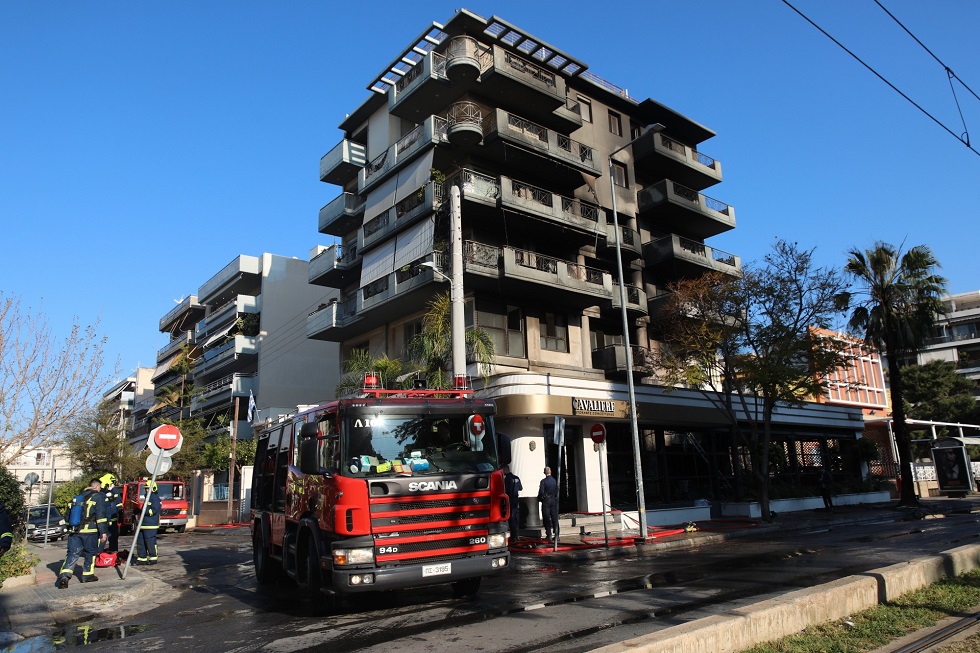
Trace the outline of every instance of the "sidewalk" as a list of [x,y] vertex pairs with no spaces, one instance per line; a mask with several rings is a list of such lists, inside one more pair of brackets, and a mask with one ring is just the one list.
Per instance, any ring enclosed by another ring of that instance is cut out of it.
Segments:
[[0,591],[0,646],[6,646],[25,638],[41,635],[48,635],[64,624],[82,621],[109,612],[114,618],[129,613],[140,612],[140,600],[155,591],[167,590],[170,586],[140,571],[139,566],[128,569],[126,580],[122,579],[123,565],[113,568],[95,568],[99,582],[82,583],[74,575],[67,589],[57,589],[55,584],[66,555],[66,541],[44,544],[28,543],[28,551],[40,557],[40,561],[34,568],[34,575],[5,581]]
[[[67,589],[56,589],[55,583],[66,553],[64,541],[45,545],[29,544],[29,550],[41,558],[33,578],[9,579],[0,590],[0,647],[34,636],[49,635],[65,624],[81,622],[103,614],[110,614],[113,622],[128,614],[137,614],[148,608],[147,603],[165,599],[172,586],[135,567],[129,569],[125,581],[121,577],[123,567],[96,569],[100,582],[82,584],[74,577]],[[601,526],[598,533],[588,533],[584,541],[578,532],[560,537],[558,553],[554,552],[551,543],[526,539],[511,550],[514,555],[539,555],[563,559],[613,559],[633,555],[636,546],[648,551],[687,548],[743,537],[764,537],[769,533],[819,530],[866,522],[940,518],[946,515],[980,511],[980,496],[960,499],[923,498],[918,509],[898,508],[895,503],[839,507],[832,513],[817,511],[782,513],[770,524],[741,520],[701,521],[696,532],[683,532],[681,528],[651,529],[648,542],[636,545],[628,537],[605,548]]]

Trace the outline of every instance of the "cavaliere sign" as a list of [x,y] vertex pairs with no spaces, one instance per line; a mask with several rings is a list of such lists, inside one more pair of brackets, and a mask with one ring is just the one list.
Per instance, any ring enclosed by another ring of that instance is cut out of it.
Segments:
[[578,416],[592,416],[597,417],[620,418],[624,419],[628,417],[628,402],[615,400],[572,398],[572,414]]

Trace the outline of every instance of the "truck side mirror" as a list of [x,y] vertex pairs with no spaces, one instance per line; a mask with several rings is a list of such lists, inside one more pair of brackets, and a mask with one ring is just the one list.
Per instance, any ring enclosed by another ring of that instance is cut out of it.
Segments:
[[[304,474],[313,475],[318,475],[324,473],[319,464],[318,451],[318,438],[314,437],[306,437],[301,440],[300,449],[300,469]],[[304,434],[301,429],[301,436]]]
[[509,465],[512,461],[511,442],[510,436],[500,432],[497,433],[498,462],[499,466]]

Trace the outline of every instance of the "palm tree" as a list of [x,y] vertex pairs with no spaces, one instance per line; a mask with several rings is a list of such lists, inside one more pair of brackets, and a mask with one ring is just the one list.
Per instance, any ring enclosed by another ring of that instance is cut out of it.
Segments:
[[940,266],[931,250],[923,245],[913,247],[903,254],[900,249],[880,241],[870,250],[851,249],[845,270],[864,286],[865,299],[855,306],[849,322],[850,327],[865,334],[865,342],[881,351],[887,359],[894,427],[901,469],[901,490],[900,505],[917,505],[912,473],[912,452],[906,419],[901,368],[906,361],[914,356],[944,310],[941,299],[946,292],[947,280],[933,271]]
[[[426,376],[428,386],[432,388],[445,388],[451,386],[452,351],[451,304],[450,292],[437,294],[428,304],[428,309],[422,320],[422,331],[415,336],[409,344],[409,354],[412,361],[419,365]],[[470,328],[465,331],[467,357],[475,361],[482,376],[487,380],[492,372],[495,355],[493,341],[484,330],[477,328]]]
[[398,389],[399,378],[402,374],[403,362],[398,359],[391,359],[385,354],[375,358],[365,349],[353,349],[343,364],[344,375],[336,388],[336,396],[340,397],[358,392],[363,386],[366,372],[377,374],[380,387],[388,389]]

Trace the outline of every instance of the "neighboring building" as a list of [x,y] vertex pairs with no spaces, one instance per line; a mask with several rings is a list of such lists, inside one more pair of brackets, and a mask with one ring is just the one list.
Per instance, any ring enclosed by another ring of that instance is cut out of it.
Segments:
[[[117,382],[103,393],[103,400],[111,402],[115,405],[119,417],[120,439],[130,441],[139,437],[140,429],[145,430],[145,413],[152,404],[154,387],[151,379],[156,368],[138,367],[133,374]],[[145,439],[145,432],[141,435]]]
[[[496,346],[496,371],[479,393],[497,400],[497,428],[513,437],[514,471],[524,479],[525,495],[533,496],[544,465],[557,466],[558,449],[551,441],[554,415],[566,416],[566,444],[562,472],[561,511],[599,511],[605,503],[623,507],[635,502],[633,451],[627,399],[626,355],[635,362],[645,490],[650,503],[686,502],[696,498],[730,496],[734,460],[747,455],[733,440],[721,412],[695,390],[666,390],[653,384],[648,360],[659,344],[650,320],[658,314],[668,282],[712,270],[739,276],[740,258],[707,245],[708,239],[735,227],[734,208],[702,192],[722,180],[721,163],[699,150],[715,132],[652,99],[635,100],[627,91],[591,73],[586,64],[495,16],[488,20],[462,9],[445,26],[434,23],[401,51],[391,51],[393,64],[369,84],[370,96],[341,123],[343,138],[320,162],[320,180],[341,187],[341,193],[319,211],[319,231],[339,240],[310,262],[310,283],[340,290],[340,297],[308,317],[308,337],[339,343],[345,356],[354,348],[401,358],[431,296],[446,289],[427,262],[449,274],[449,188],[460,188],[466,320],[490,334]],[[859,409],[810,403],[802,407],[777,411],[773,437],[799,443],[837,438],[853,441],[864,428]],[[607,499],[600,493],[599,452],[587,435],[595,421],[607,425]],[[625,348],[616,256],[622,255],[631,350]],[[620,248],[612,215],[613,191],[618,212]]]
[[28,505],[46,504],[51,490],[51,481],[53,477],[55,485],[69,481],[84,471],[76,466],[67,449],[55,447],[27,450],[6,466],[8,471],[20,481]]
[[975,383],[974,395],[980,401],[980,290],[947,296],[944,300],[946,313],[938,318],[935,336],[929,339],[924,347],[918,354],[917,363],[921,365],[934,360],[939,360],[955,363],[958,372]]

